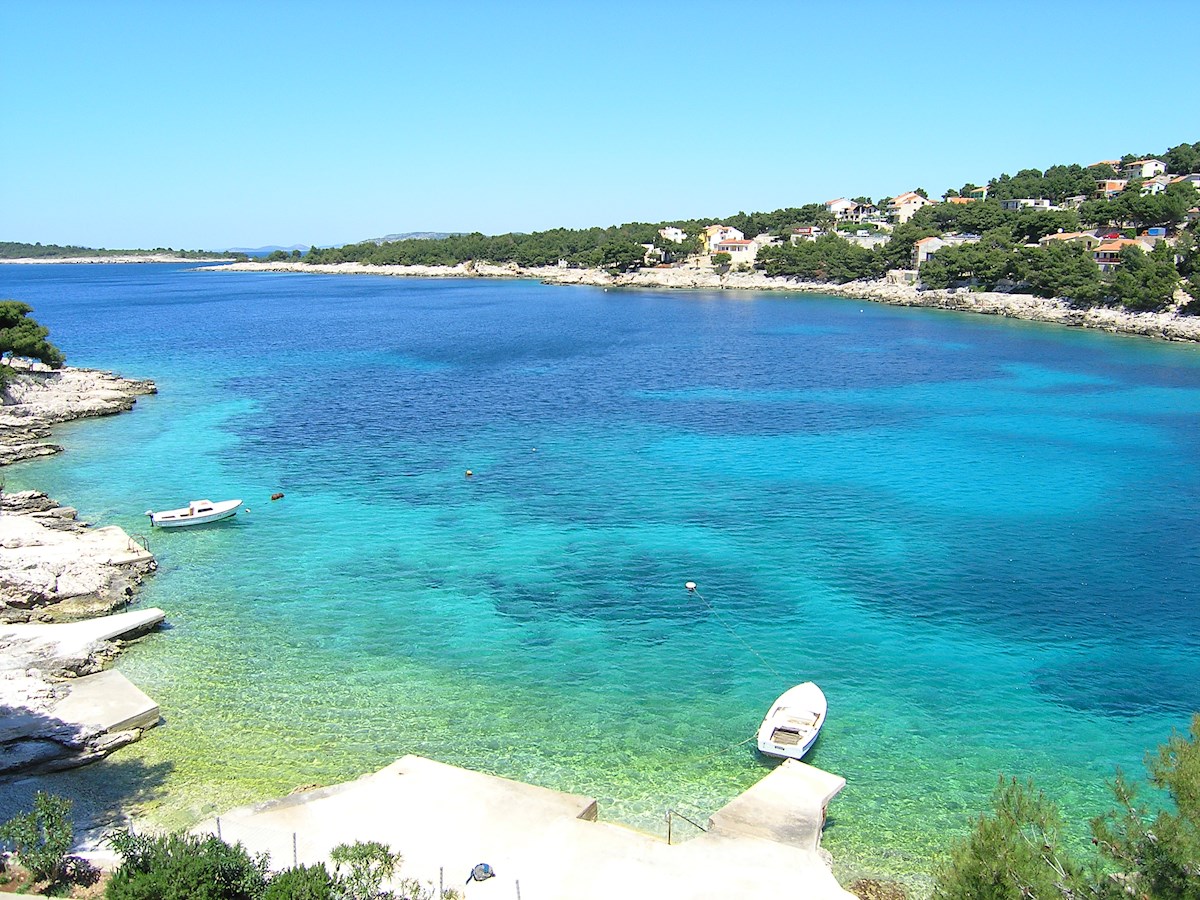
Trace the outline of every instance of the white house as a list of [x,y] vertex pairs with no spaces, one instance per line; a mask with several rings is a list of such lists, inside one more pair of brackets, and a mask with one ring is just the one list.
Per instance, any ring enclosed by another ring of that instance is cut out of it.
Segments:
[[1147,179],[1166,172],[1167,166],[1163,161],[1156,159],[1143,159],[1126,164],[1121,169],[1122,174],[1126,179],[1139,178]]
[[839,221],[852,216],[858,208],[859,204],[851,200],[844,198],[840,198],[825,202],[825,209]]
[[914,268],[919,269],[922,264],[930,259],[936,252],[944,247],[960,245],[966,243],[977,243],[980,239],[979,235],[969,234],[949,234],[939,237],[928,237],[917,241],[914,246]]
[[713,248],[713,253],[728,253],[731,258],[731,265],[748,264],[756,261],[759,245],[756,241],[742,238],[731,238],[716,242]]
[[704,229],[705,242],[709,252],[720,252],[715,248],[720,242],[730,240],[744,240],[745,236],[740,230],[719,224],[712,224]]
[[927,261],[939,250],[948,245],[940,237],[927,237],[917,241],[914,246],[914,268],[919,269],[922,264]]
[[793,229],[793,233],[790,237],[790,242],[794,245],[806,241],[814,241],[825,233],[819,226],[799,226]]
[[645,243],[639,245],[644,249],[643,259],[643,265],[648,267],[657,265],[662,262],[663,256],[663,251],[652,244]]
[[891,199],[889,203],[889,213],[899,223],[904,223],[910,220],[917,211],[925,206],[934,204],[933,202],[919,194],[910,191],[899,195]]
[[1042,237],[1038,242],[1043,248],[1058,242],[1061,242],[1080,245],[1090,252],[1104,242],[1092,232],[1059,232]]
[[677,243],[681,243],[689,237],[683,230],[673,226],[668,226],[663,228],[659,229],[658,234],[665,240]]
[[1047,199],[1019,198],[1021,199],[1007,199],[1001,201],[1001,208],[1008,210],[1017,210],[1026,208],[1041,211],[1050,211],[1058,209]]
[[849,218],[856,223],[871,222],[876,222],[881,220],[880,210],[872,204],[858,204],[856,209]]

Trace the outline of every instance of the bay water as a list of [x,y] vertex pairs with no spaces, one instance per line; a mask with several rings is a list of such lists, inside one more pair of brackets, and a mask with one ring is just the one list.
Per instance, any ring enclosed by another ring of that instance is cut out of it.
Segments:
[[[92,521],[147,535],[161,566],[138,600],[165,609],[171,627],[132,647],[117,666],[163,706],[164,725],[103,763],[58,777],[69,790],[175,827],[304,785],[345,781],[411,753],[598,798],[601,817],[660,834],[668,808],[700,820],[771,770],[749,741],[769,703],[791,684],[814,679],[829,697],[829,721],[808,762],[846,777],[823,841],[842,869],[919,875],[984,806],[999,774],[1031,778],[1063,807],[1077,840],[1110,800],[1105,783],[1118,766],[1141,778],[1143,755],[1200,710],[1200,348],[1032,323],[807,295],[624,291],[509,281],[212,273],[171,265],[0,265],[0,295],[28,302],[73,363],[156,380],[160,391],[127,414],[57,428],[65,454],[5,470],[6,490],[39,487]],[[249,509],[222,527],[150,534],[143,512],[201,499],[243,498]]]

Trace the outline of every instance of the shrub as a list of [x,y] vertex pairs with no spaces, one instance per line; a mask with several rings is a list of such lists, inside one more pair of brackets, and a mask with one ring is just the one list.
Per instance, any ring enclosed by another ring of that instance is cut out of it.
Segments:
[[331,851],[330,858],[334,862],[340,897],[344,900],[374,900],[381,897],[392,897],[390,893],[381,893],[381,887],[384,881],[392,877],[400,866],[402,858],[399,853],[393,853],[389,847],[381,843],[373,841],[339,845]]
[[263,856],[252,857],[240,843],[232,846],[213,836],[203,838],[186,834],[150,837],[127,832],[113,835],[109,842],[124,860],[114,873],[105,893],[107,900],[260,900],[267,887],[267,859]]
[[312,866],[300,866],[283,871],[272,877],[263,896],[263,900],[334,900],[335,896],[336,881],[323,864]]
[[67,799],[39,791],[35,795],[32,812],[19,814],[0,826],[0,839],[11,844],[20,862],[36,880],[57,883],[62,879],[69,849],[73,842],[73,824],[70,818],[72,802]]
[[1068,857],[1060,837],[1060,816],[1056,806],[1031,786],[1001,779],[993,797],[993,812],[977,819],[971,833],[952,848],[950,857],[937,872],[934,890],[936,900],[1025,900],[1029,898],[1076,900],[1086,897],[1104,900],[1200,900],[1200,712],[1193,718],[1189,735],[1174,734],[1146,759],[1153,786],[1166,791],[1172,803],[1153,814],[1137,801],[1136,788],[1119,773],[1112,787],[1118,807],[1091,821],[1093,842],[1100,853],[1083,867]]

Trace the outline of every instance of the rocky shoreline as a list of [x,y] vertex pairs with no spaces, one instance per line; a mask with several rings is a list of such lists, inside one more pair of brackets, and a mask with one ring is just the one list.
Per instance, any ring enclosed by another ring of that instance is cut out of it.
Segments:
[[10,365],[17,372],[0,395],[0,466],[61,452],[61,446],[49,442],[51,425],[83,418],[111,415],[131,409],[139,396],[157,393],[153,381],[126,379],[109,372],[69,367],[53,370],[39,363],[29,365],[15,359]]
[[[143,578],[157,568],[153,555],[118,526],[95,528],[77,520],[75,511],[34,490],[0,496],[0,778],[81,765],[136,739],[157,720],[157,706],[118,673],[103,670],[116,657],[120,644],[113,639],[141,635],[163,619],[157,610],[109,615],[131,603]],[[140,396],[156,392],[153,382],[121,378],[111,373],[80,369],[52,370],[38,365],[20,367],[5,389],[0,414],[0,466],[61,451],[62,447],[48,442],[52,424],[129,410]]]
[[204,268],[207,272],[273,272],[439,278],[535,278],[549,284],[584,285],[617,288],[804,292],[897,305],[992,315],[1173,341],[1200,342],[1200,317],[1180,315],[1176,312],[1142,313],[1107,307],[1077,308],[1063,299],[1046,299],[1024,294],[954,290],[919,290],[915,287],[878,280],[836,284],[770,276],[755,272],[732,272],[722,275],[710,268],[692,266],[646,269],[614,276],[602,270],[488,264],[469,262],[453,266],[373,266],[356,263],[317,265],[291,262],[269,263],[244,262]]

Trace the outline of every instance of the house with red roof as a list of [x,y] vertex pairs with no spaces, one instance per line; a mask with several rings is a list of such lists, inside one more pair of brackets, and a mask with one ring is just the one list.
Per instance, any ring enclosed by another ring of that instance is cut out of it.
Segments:
[[892,198],[889,202],[889,215],[898,223],[908,222],[917,211],[926,206],[933,205],[933,201],[913,191],[909,191]]
[[1103,272],[1111,271],[1120,265],[1119,255],[1123,248],[1133,246],[1147,253],[1153,250],[1153,244],[1147,241],[1134,239],[1118,238],[1120,239],[1109,240],[1097,246],[1093,252],[1093,257]]

